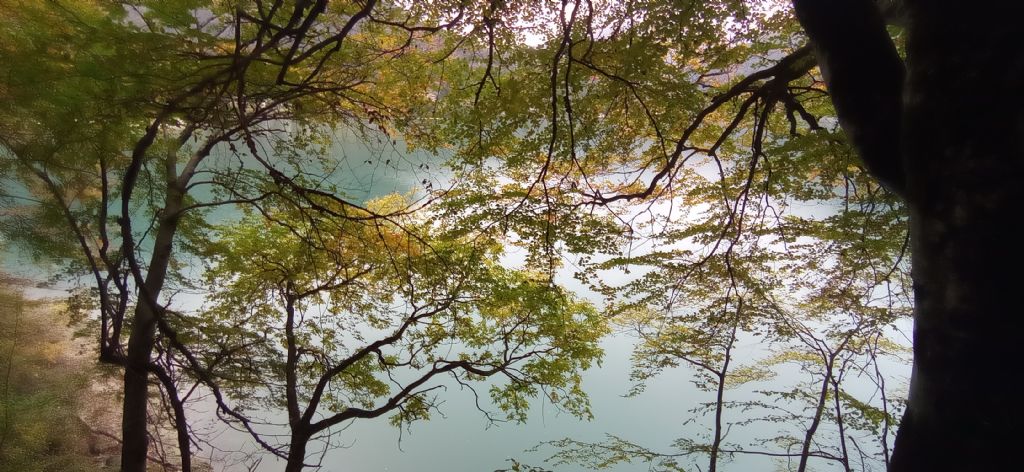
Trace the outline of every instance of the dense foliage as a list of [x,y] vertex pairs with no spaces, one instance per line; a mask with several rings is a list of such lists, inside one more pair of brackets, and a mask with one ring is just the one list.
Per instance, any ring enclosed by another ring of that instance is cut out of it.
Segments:
[[[786,3],[730,1],[433,2],[223,1],[3,0],[0,4],[0,176],[5,179],[0,224],[7,240],[64,265],[95,310],[98,359],[125,368],[125,439],[123,471],[145,467],[146,395],[152,379],[173,411],[186,470],[191,441],[186,408],[195,383],[215,394],[220,414],[298,471],[307,464],[307,444],[343,421],[388,415],[396,425],[427,418],[440,402],[436,376],[469,386],[490,376],[490,400],[512,420],[524,420],[530,398],[540,396],[583,418],[591,415],[579,374],[601,358],[597,341],[615,325],[636,335],[635,390],[670,367],[687,366],[711,401],[693,407],[693,420],[708,428],[675,441],[676,451],[655,451],[617,436],[602,444],[557,440],[552,464],[573,462],[597,469],[640,459],[665,470],[713,469],[738,454],[763,454],[803,471],[811,460],[845,469],[886,467],[904,395],[886,368],[906,359],[900,331],[911,309],[906,209],[870,176],[843,136],[813,55]],[[360,177],[379,169],[419,183],[371,200]],[[606,299],[599,310],[558,285],[569,270]],[[726,437],[730,429],[772,422],[778,433],[737,444]],[[178,290],[202,290],[208,301],[200,309],[175,306]],[[370,151],[365,159],[338,153],[337,141],[358,140]],[[255,412],[281,409],[288,421],[267,426]],[[800,381],[790,386],[773,379],[778,371]],[[524,250],[523,262],[511,260],[508,248]]]

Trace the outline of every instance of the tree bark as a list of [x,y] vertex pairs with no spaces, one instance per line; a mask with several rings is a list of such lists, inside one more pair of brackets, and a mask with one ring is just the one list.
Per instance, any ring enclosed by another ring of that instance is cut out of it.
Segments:
[[829,380],[832,375],[832,371],[834,358],[828,358],[826,365],[826,371],[823,375],[820,392],[818,396],[815,408],[815,413],[810,424],[805,432],[805,437],[802,443],[801,448],[800,461],[797,470],[799,472],[805,472],[807,469],[815,434],[820,424],[826,406],[828,395]]
[[173,240],[177,229],[182,201],[182,194],[175,189],[169,189],[162,212],[150,262],[138,303],[135,308],[126,357],[122,425],[122,449],[121,472],[142,472],[146,471],[148,443],[147,415],[149,378],[148,366],[154,345],[157,315],[155,310],[158,296],[164,285],[173,247]]
[[141,302],[136,308],[128,346],[124,378],[124,397],[122,415],[122,433],[121,472],[144,472],[146,468],[148,445],[147,422],[148,376],[147,366],[153,347],[155,324],[155,318],[150,308]]
[[871,174],[889,190],[902,196],[905,194],[906,176],[899,145],[901,130],[902,98],[905,75],[905,67],[887,30],[885,21],[874,0],[793,0],[795,13],[812,42],[819,67],[828,86],[832,102],[844,132]]
[[[1017,344],[1024,325],[1018,306],[1019,275],[1012,275],[1024,266],[1024,247],[1012,227],[1021,214],[1024,197],[1024,96],[1024,51],[1019,47],[1021,2],[987,2],[965,6],[959,2],[928,0],[905,0],[907,45],[906,78],[902,93],[896,163],[874,162],[871,171],[893,164],[906,171],[906,190],[902,192],[910,211],[915,302],[914,361],[908,405],[894,447],[890,471],[1013,470],[1020,466],[1013,452],[1019,446],[1021,415],[1019,390],[1008,386],[1005,364],[1013,365],[1019,357]],[[797,14],[824,61],[856,61],[832,70],[860,77],[886,73],[886,55],[845,54],[851,41],[872,41],[879,36],[878,21],[862,21],[836,14],[835,5],[871,15],[867,0],[814,1],[794,0]],[[872,104],[862,96],[876,93],[856,86],[831,89],[834,102]],[[837,105],[843,127],[879,126],[865,113],[842,116],[845,110]],[[832,23],[846,21],[845,38],[837,38]],[[830,55],[829,44],[843,46]],[[862,155],[869,164],[878,156]],[[880,117],[889,111],[875,107]],[[872,136],[888,136],[881,130]]]
[[284,472],[301,472],[305,465],[304,460],[306,456],[306,448],[311,436],[305,429],[297,429],[293,427],[291,437],[288,453],[288,458]]
[[[717,472],[717,465],[724,436],[723,416],[725,407],[724,398],[727,377],[730,367],[732,351],[736,341],[736,334],[739,321],[737,318],[734,322],[730,332],[730,337],[725,349],[723,362],[720,370],[711,372],[716,376],[717,383],[716,388],[715,421],[714,423],[713,440],[709,453],[708,472]],[[742,300],[741,298],[735,316],[738,318],[742,309]]]
[[908,407],[897,436],[890,471],[1013,470],[1020,466],[1014,451],[1019,447],[1021,418],[1020,391],[1010,385],[1017,373],[1007,369],[1020,359],[1018,342],[1023,331],[1019,294],[1024,255],[1019,233],[1011,229],[1021,215],[1024,197],[1024,93],[1024,50],[1020,49],[1020,2],[990,2],[965,6],[951,2],[917,1],[908,3],[908,78],[905,96],[903,151],[908,171],[908,203],[910,207],[915,298],[914,363]]

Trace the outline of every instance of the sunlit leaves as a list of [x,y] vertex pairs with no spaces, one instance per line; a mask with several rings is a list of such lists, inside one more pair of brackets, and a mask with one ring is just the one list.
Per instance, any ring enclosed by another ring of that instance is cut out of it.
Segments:
[[[283,402],[294,394],[299,401],[299,413],[322,403],[327,420],[307,427],[326,428],[337,419],[388,414],[395,425],[428,418],[440,401],[434,392],[442,379],[451,376],[460,383],[496,376],[491,388],[492,401],[512,419],[523,421],[532,399],[540,394],[574,415],[591,415],[578,372],[591,366],[602,354],[596,343],[606,331],[605,320],[597,311],[535,273],[507,268],[498,263],[499,249],[487,234],[402,216],[391,220],[336,219],[283,202],[265,202],[260,213],[251,213],[237,223],[224,226],[207,251],[209,285],[223,288],[214,291],[204,320],[189,330],[206,339],[207,360],[221,379],[220,386],[244,405],[254,402],[268,408],[297,406]],[[370,211],[384,212],[407,207],[405,199],[393,194],[366,204]],[[253,385],[253,380],[269,377],[276,380]],[[317,385],[327,385],[323,395]]]
[[[816,379],[800,387],[812,404],[848,394],[844,381],[863,373],[858,382],[882,381],[876,358],[893,353],[878,348],[898,335],[899,322],[910,310],[905,208],[867,174],[839,131],[826,92],[809,56],[800,56],[805,41],[783,2],[651,2],[619,4],[581,2],[539,11],[555,25],[536,47],[504,51],[493,90],[453,92],[445,99],[464,103],[466,111],[453,116],[451,137],[463,145],[455,156],[465,176],[457,201],[467,221],[494,222],[530,250],[528,262],[538,266],[565,253],[599,254],[577,276],[608,297],[608,312],[638,335],[634,377],[640,390],[644,382],[671,369],[693,368],[697,386],[719,397],[706,411],[721,413],[731,390],[756,388],[777,380],[776,371],[799,368]],[[601,226],[563,225],[562,213],[594,208],[593,219],[628,242],[628,253],[616,253],[615,244],[597,245],[587,238]],[[703,450],[713,458],[722,445],[693,440],[688,451]],[[711,425],[719,439],[729,423],[745,424],[726,410],[726,423]],[[843,403],[812,416],[838,421]],[[637,273],[618,285],[602,278],[605,273]],[[792,69],[771,69],[792,54]],[[819,398],[823,381],[827,398]]]
[[[590,416],[579,374],[601,357],[597,343],[610,316],[639,336],[634,374],[637,386],[672,369],[693,368],[696,386],[717,398],[695,412],[727,417],[711,427],[719,440],[728,424],[750,424],[722,411],[732,391],[763,387],[779,369],[801,372],[800,386],[760,390],[766,397],[801,406],[786,416],[756,399],[740,406],[777,422],[854,413],[849,426],[885,437],[879,426],[895,418],[886,405],[844,390],[843,376],[858,369],[881,383],[878,356],[896,356],[895,330],[910,308],[904,208],[868,176],[841,136],[819,74],[804,54],[797,68],[747,80],[800,50],[804,40],[781,2],[714,1],[558,2],[545,1],[368,3],[320,2],[230,2],[191,0],[112,2],[65,0],[44,3],[8,2],[0,7],[2,169],[13,190],[7,199],[46,197],[40,205],[7,205],[4,234],[54,258],[109,257],[108,275],[126,277],[114,226],[121,215],[143,220],[125,233],[138,236],[143,251],[151,230],[170,222],[175,243],[170,268],[185,269],[187,252],[208,263],[202,279],[182,274],[176,283],[213,290],[202,316],[173,315],[171,322],[214,380],[244,406],[308,408],[334,419],[391,415],[396,425],[427,418],[438,405],[435,376],[466,382],[492,377],[488,394],[510,419],[523,420],[531,398],[541,396],[578,416]],[[331,148],[340,135],[360,138],[382,149],[435,151],[445,163],[444,183],[368,202],[353,198],[338,178],[349,170]],[[685,438],[680,455],[654,455],[620,440],[607,443],[595,468],[623,461],[627,451],[669,469],[681,467],[683,452],[716,454],[722,441]],[[140,170],[126,216],[114,211],[130,153],[150,125],[159,131],[133,164]],[[609,298],[604,314],[555,285],[555,276],[572,264],[579,278]],[[245,208],[239,221],[215,221],[204,208],[232,204]],[[77,242],[54,230],[69,222],[79,229]],[[631,275],[622,284],[602,278],[609,271]],[[763,349],[739,361],[738,345]],[[834,415],[819,405],[839,398]],[[799,444],[788,431],[776,444]],[[182,211],[167,213],[177,195]]]

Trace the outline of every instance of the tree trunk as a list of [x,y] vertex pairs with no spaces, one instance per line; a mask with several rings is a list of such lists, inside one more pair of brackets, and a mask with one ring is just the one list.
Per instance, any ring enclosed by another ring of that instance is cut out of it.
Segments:
[[148,386],[148,374],[147,367],[154,343],[155,317],[150,307],[143,303],[139,303],[134,312],[134,318],[129,340],[124,379],[124,395],[122,421],[122,443],[121,472],[142,472],[146,470],[148,443],[147,414]]
[[124,394],[122,424],[122,449],[121,472],[142,472],[146,470],[148,445],[147,412],[149,379],[147,370],[154,344],[157,314],[154,309],[159,295],[164,285],[173,247],[173,240],[177,229],[182,199],[180,192],[169,191],[158,230],[144,284],[134,314],[127,351],[124,382]]
[[911,211],[915,300],[914,363],[908,407],[897,437],[890,471],[1014,470],[1020,461],[1013,452],[1019,447],[1021,418],[1020,391],[1012,386],[1024,319],[1020,312],[1020,274],[1024,267],[1024,248],[1014,227],[1024,206],[1024,51],[1020,47],[1020,2],[992,2],[968,5],[920,0],[907,2],[910,16],[904,119],[903,149],[908,178],[908,203]]
[[820,424],[826,405],[828,394],[829,379],[832,374],[832,369],[834,358],[828,358],[825,371],[815,409],[815,413],[810,424],[805,432],[805,437],[802,443],[801,449],[800,460],[797,470],[799,472],[805,472],[807,469],[815,434]]
[[306,450],[310,435],[303,430],[293,428],[288,453],[288,457],[285,472],[301,472],[305,465],[304,461],[306,456]]
[[[737,318],[732,326],[729,339],[724,352],[724,358],[720,371],[711,371],[716,377],[717,382],[716,389],[715,420],[713,435],[713,441],[709,453],[709,457],[708,472],[716,472],[722,443],[724,437],[723,416],[725,407],[724,398],[727,377],[731,361],[732,350],[735,344],[736,338],[736,334],[739,321]],[[734,315],[738,318],[742,309],[742,299],[740,299],[736,314]]]

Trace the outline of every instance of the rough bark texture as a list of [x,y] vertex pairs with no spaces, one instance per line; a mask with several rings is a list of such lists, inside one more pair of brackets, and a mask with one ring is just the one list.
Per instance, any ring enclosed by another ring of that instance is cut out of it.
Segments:
[[[960,2],[919,0],[905,2],[908,47],[899,132],[893,146],[900,151],[895,159],[906,172],[906,190],[902,192],[910,209],[915,297],[914,365],[908,406],[896,440],[890,471],[919,471],[1017,470],[1020,461],[1013,453],[1020,443],[1021,393],[1011,385],[1018,353],[1017,341],[1024,329],[1018,298],[1019,272],[1024,266],[1024,247],[1014,226],[1021,214],[1024,198],[1024,49],[1020,48],[1021,2],[985,2],[965,5]],[[843,60],[842,53],[829,57],[828,20],[829,8],[865,7],[871,0],[838,0],[834,2],[794,0],[799,18],[826,60]],[[864,31],[851,26],[842,28],[846,43],[878,36],[878,22],[859,22]],[[877,127],[886,120],[869,120],[871,114],[843,117],[844,109],[836,103],[843,127]],[[867,56],[860,55],[856,75],[884,74],[889,69],[883,57],[875,68]],[[832,90],[834,100],[848,103],[867,91],[841,87]],[[862,155],[875,173],[871,155]]]
[[905,99],[903,149],[908,171],[908,201],[911,211],[915,298],[914,367],[908,408],[896,440],[891,471],[984,470],[1017,470],[1020,460],[1013,452],[1020,443],[1021,393],[1011,385],[1019,355],[1019,336],[1024,333],[1018,291],[1024,260],[1017,224],[1024,204],[1024,53],[1020,47],[1020,2],[986,2],[966,6],[949,2],[909,2],[908,77]]

